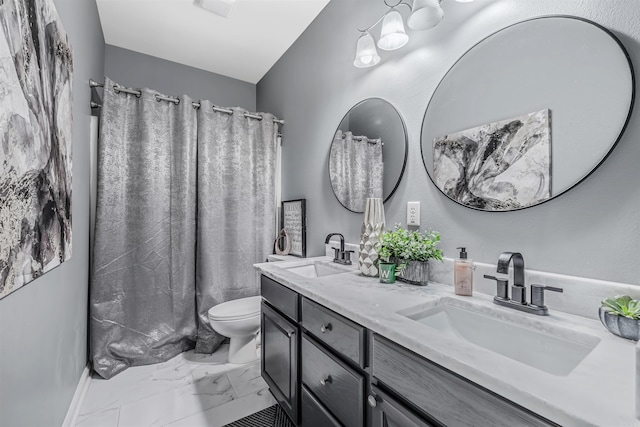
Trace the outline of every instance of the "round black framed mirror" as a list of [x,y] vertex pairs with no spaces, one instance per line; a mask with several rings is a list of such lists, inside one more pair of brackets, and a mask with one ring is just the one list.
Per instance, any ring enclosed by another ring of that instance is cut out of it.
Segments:
[[632,63],[621,42],[608,30],[593,22],[570,16],[547,16],[524,21],[500,30],[481,41],[465,53],[450,69],[436,88],[425,113],[422,127],[421,146],[424,165],[431,180],[443,194],[463,206],[484,211],[513,211],[537,205],[561,195],[585,179],[606,159],[621,137],[630,117],[634,102],[635,81]]
[[401,181],[406,164],[408,148],[406,127],[402,118],[393,105],[381,98],[368,98],[355,105],[346,113],[333,136],[329,156],[329,175],[333,192],[337,199],[344,207],[353,212],[364,212],[366,199],[370,197],[379,197],[386,201],[392,196]]

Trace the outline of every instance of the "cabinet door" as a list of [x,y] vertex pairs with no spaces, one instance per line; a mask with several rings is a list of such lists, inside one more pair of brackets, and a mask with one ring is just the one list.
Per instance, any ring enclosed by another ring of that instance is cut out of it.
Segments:
[[298,370],[298,360],[299,334],[297,326],[275,311],[263,301],[261,319],[262,346],[262,376],[270,388],[271,392],[294,423],[298,424],[299,393]]
[[372,386],[372,391],[368,397],[368,403],[371,409],[371,423],[370,427],[435,427],[436,425],[428,422],[417,415],[415,413],[380,390],[376,386]]

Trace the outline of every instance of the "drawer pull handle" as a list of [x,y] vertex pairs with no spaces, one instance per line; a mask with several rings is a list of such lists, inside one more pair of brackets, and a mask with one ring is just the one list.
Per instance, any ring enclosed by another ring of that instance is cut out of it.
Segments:
[[325,324],[321,325],[320,329],[322,333],[327,333],[325,332],[330,331],[332,330],[332,326],[331,323],[327,323],[325,326]]
[[377,406],[378,400],[377,396],[373,395],[369,395],[367,399],[369,407],[375,408]]
[[320,384],[323,386],[326,386],[327,384],[332,382],[332,380],[331,376],[327,376],[327,377],[320,380]]

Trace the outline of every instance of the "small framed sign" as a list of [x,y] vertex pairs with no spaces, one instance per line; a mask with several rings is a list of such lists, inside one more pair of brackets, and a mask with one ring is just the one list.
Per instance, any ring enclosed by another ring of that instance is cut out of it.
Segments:
[[289,255],[306,258],[306,199],[299,199],[297,200],[283,201],[281,211],[281,228],[285,229],[291,241],[291,247]]

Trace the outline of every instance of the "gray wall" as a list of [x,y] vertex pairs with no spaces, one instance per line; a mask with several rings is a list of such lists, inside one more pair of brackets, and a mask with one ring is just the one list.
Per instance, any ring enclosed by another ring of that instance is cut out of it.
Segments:
[[441,232],[445,256],[456,256],[455,246],[467,246],[470,258],[494,264],[502,250],[522,251],[528,268],[540,270],[638,284],[637,261],[640,257],[640,170],[637,165],[640,154],[640,122],[637,108],[619,145],[603,165],[585,181],[565,195],[542,205],[521,211],[502,213],[479,212],[459,206],[442,195],[429,180],[421,160],[420,133],[424,112],[435,87],[454,62],[475,43],[499,29],[528,18],[552,14],[568,14],[590,19],[612,30],[626,46],[637,69],[640,52],[640,6],[637,0],[616,0],[614,4],[597,0],[501,0],[460,3],[449,0],[443,2],[445,17],[440,26],[428,31],[410,33],[410,44],[395,52],[379,52],[384,60],[374,69],[358,69],[352,66],[358,34],[357,30],[373,23],[386,9],[382,1],[358,0],[333,0],[257,86],[258,109],[271,112],[287,120],[283,130],[283,199],[307,198],[308,256],[322,255],[324,237],[331,232],[343,232],[348,241],[358,242],[362,215],[352,213],[341,207],[333,195],[327,172],[328,153],[333,132],[348,109],[362,99],[378,96],[390,101],[405,119],[409,135],[409,156],[407,170],[398,190],[385,207],[388,225],[406,221],[406,201],[421,200],[422,228],[434,228]]
[[[166,60],[110,45],[106,45],[105,54],[105,75],[122,85],[135,88],[149,88],[171,96],[177,96],[185,94],[196,100],[204,99],[209,100],[218,106],[229,107],[238,106],[254,112],[256,108],[256,85],[246,82]],[[205,49],[202,54],[207,54]]]
[[73,48],[74,54],[73,121],[73,254],[71,259],[0,301],[0,425],[9,427],[18,426],[54,426],[62,424],[82,372],[87,362],[87,328],[89,209],[89,134],[90,110],[88,103],[90,99],[89,78],[99,78],[103,75],[104,40],[94,0],[54,0]]

